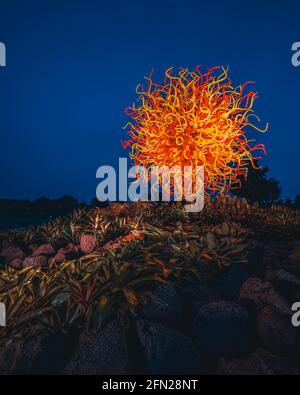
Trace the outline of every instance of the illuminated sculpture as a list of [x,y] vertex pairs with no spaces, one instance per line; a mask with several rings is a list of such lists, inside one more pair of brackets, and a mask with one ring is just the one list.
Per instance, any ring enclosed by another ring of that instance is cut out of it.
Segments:
[[152,73],[146,79],[146,84],[137,86],[137,92],[140,96],[137,103],[126,109],[126,113],[133,120],[126,125],[130,138],[122,144],[126,148],[130,148],[130,156],[136,165],[142,165],[147,168],[151,166],[197,166],[204,166],[205,182],[205,189],[208,194],[223,193],[239,186],[241,177],[245,177],[250,162],[254,167],[254,159],[253,152],[261,148],[265,154],[265,149],[262,144],[252,145],[253,139],[249,140],[245,134],[247,125],[261,132],[266,132],[268,124],[263,131],[250,122],[250,117],[260,120],[254,113],[252,107],[257,94],[251,91],[245,94],[245,89],[249,82],[234,88],[228,76],[228,70],[223,67],[215,66],[202,74],[198,65],[193,72],[186,69],[180,69],[177,75],[173,75],[173,68],[166,69],[163,83],[155,83],[152,79]]

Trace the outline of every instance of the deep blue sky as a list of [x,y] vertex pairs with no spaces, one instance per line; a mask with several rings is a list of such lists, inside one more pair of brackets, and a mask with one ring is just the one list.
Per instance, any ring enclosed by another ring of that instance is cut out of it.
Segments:
[[300,190],[298,171],[300,164],[299,146],[300,142],[299,118],[300,68],[291,66],[291,44],[300,40],[300,2],[288,0],[248,1],[144,0],[134,1],[70,0],[34,1],[0,0],[0,40],[7,46],[7,67],[0,67],[0,118],[1,122],[0,165],[0,197],[18,198],[55,197],[67,193],[88,201],[94,197],[97,183],[95,176],[97,167],[103,164],[115,164],[118,157],[124,155],[119,140],[127,138],[121,127],[128,121],[123,110],[136,99],[135,88],[154,66],[156,78],[169,66],[192,68],[201,63],[206,67],[222,64],[230,66],[230,75],[235,85],[251,79],[256,82],[255,89],[260,97],[255,107],[263,122],[270,121],[270,130],[266,135],[250,132],[266,145],[268,156],[264,162],[270,167],[270,175],[280,179],[284,196],[294,197]]

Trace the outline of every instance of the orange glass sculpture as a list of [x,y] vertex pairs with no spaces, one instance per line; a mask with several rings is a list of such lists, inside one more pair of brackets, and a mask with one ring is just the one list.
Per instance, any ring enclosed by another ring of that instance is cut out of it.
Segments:
[[217,66],[202,73],[199,66],[192,71],[181,68],[177,74],[173,74],[173,68],[166,69],[164,83],[157,83],[153,81],[152,74],[146,78],[146,83],[137,87],[138,101],[126,110],[126,114],[131,117],[131,121],[126,125],[130,138],[123,143],[124,148],[130,148],[130,155],[135,165],[142,165],[148,169],[152,166],[166,166],[170,168],[174,166],[204,166],[205,189],[208,194],[223,193],[239,186],[241,176],[246,176],[249,163],[254,166],[253,160],[258,158],[253,156],[254,152],[260,149],[265,153],[265,148],[263,144],[253,144],[253,139],[246,138],[246,129],[253,128],[264,133],[268,127],[268,123],[263,131],[251,122],[251,117],[259,121],[253,110],[256,93],[251,91],[245,92],[247,86],[250,82],[234,87],[231,82],[226,68]]

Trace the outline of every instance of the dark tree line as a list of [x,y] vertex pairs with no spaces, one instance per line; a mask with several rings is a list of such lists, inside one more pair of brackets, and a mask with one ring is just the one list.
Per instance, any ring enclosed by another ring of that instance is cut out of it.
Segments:
[[[241,179],[241,188],[232,190],[232,193],[240,197],[246,198],[251,203],[258,202],[261,207],[268,206],[274,203],[287,206],[294,209],[300,210],[300,195],[299,193],[293,201],[288,198],[285,200],[280,199],[281,193],[281,188],[278,180],[266,176],[269,170],[267,166],[260,167],[256,161],[256,169],[249,165],[247,180]],[[87,205],[80,202],[72,196],[65,195],[56,199],[50,199],[42,196],[34,201],[27,200],[7,199],[0,199],[0,215],[4,216],[29,215],[32,213],[45,213],[62,214],[71,213],[74,209]],[[105,207],[109,203],[101,202],[94,198],[91,203],[91,207]]]
[[24,215],[34,213],[69,213],[81,205],[78,200],[71,196],[65,195],[61,197],[56,199],[50,199],[45,197],[41,197],[33,201],[28,200],[8,199],[0,199],[0,214],[8,216],[11,216],[20,214]]
[[246,198],[250,203],[258,202],[260,206],[269,206],[275,204],[284,205],[294,209],[300,210],[300,195],[299,193],[293,201],[288,198],[284,200],[280,198],[281,196],[281,188],[278,180],[274,178],[269,178],[267,175],[269,168],[266,166],[261,166],[260,168],[258,162],[255,162],[256,169],[249,165],[247,179],[245,180],[241,179],[242,187],[239,189],[232,190],[232,193],[240,197]]

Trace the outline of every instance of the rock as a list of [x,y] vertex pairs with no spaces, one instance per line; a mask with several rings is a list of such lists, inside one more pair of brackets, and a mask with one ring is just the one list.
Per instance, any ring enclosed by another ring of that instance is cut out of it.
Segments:
[[59,374],[64,366],[64,346],[62,334],[55,333],[57,334],[43,335],[31,335],[21,341],[15,340],[0,348],[0,374],[15,374],[19,375],[38,374]]
[[294,275],[283,269],[277,270],[268,272],[266,279],[272,283],[274,287],[280,294],[288,299],[292,302],[296,300],[300,300],[300,280]]
[[21,340],[17,340],[10,342],[6,345],[0,347],[0,374],[16,374],[17,372],[20,374],[29,373],[32,367],[33,361],[36,356],[41,350],[42,336],[30,336],[26,338]]
[[300,280],[300,262],[296,262],[290,261],[288,264],[284,265],[284,270],[285,270],[296,277]]
[[204,365],[202,359],[199,355],[190,339],[176,331],[165,327],[159,323],[155,323],[144,320],[137,320],[137,330],[142,349],[146,359],[146,363],[148,374],[199,374],[204,372]]
[[[15,374],[23,374],[46,375],[56,375],[61,373],[63,369],[65,364],[64,351],[64,336],[60,332],[56,332],[42,337],[38,336],[36,345],[29,347],[27,345],[26,351],[21,359],[16,370]],[[30,364],[24,360],[24,356],[30,360]],[[31,350],[35,351],[37,344],[39,348],[34,352]]]
[[83,254],[88,254],[94,251],[97,245],[97,240],[95,236],[93,235],[85,234],[80,237],[80,248]]
[[25,268],[28,267],[32,267],[47,266],[48,262],[46,257],[41,255],[42,256],[30,256],[24,259],[23,263],[23,267]]
[[211,284],[212,288],[226,300],[236,301],[238,298],[240,289],[243,283],[251,277],[252,275],[245,267],[237,264],[232,264],[224,274],[219,275],[212,280]]
[[3,269],[5,266],[5,258],[4,257],[0,255],[0,269]]
[[51,256],[55,254],[55,250],[53,248],[50,244],[43,244],[33,249],[32,257],[33,256],[38,256],[40,255]]
[[20,258],[18,259],[23,259],[25,255],[23,251],[19,248],[14,246],[10,246],[3,249],[0,254],[5,260],[6,263],[10,262],[15,259]]
[[248,315],[246,311],[236,303],[221,301],[222,302],[211,303],[203,306],[199,309],[198,313],[193,322],[193,333],[200,353],[215,358],[224,354],[234,355],[246,352],[249,346],[251,331],[251,327]]
[[275,291],[272,285],[268,282],[263,282],[262,280],[253,277],[247,280],[242,286],[240,290],[239,297],[239,302],[246,308],[254,314],[256,314],[265,306],[272,306],[282,313],[290,314],[290,309],[286,302]]
[[23,260],[19,258],[16,258],[14,259],[8,263],[9,266],[15,269],[21,269],[23,264]]
[[2,375],[13,374],[16,367],[21,352],[21,348],[22,346],[20,341],[13,341],[15,342],[11,342],[6,345],[0,347],[0,375]]
[[162,284],[157,287],[151,294],[152,300],[147,304],[143,306],[143,316],[148,320],[161,323],[167,326],[175,327],[181,322],[182,316],[182,310],[178,295],[173,286],[166,284]]
[[300,374],[300,367],[290,362],[285,358],[273,355],[267,351],[263,350],[258,350],[249,356],[251,357],[238,359],[239,358],[229,359],[225,357],[221,358],[218,365],[217,374],[224,375],[275,375],[282,374],[280,375],[296,374]]
[[264,275],[265,270],[264,259],[264,245],[256,241],[249,242],[247,253],[247,263],[243,264],[231,264],[225,273],[218,276],[212,280],[212,286],[215,291],[221,295],[224,299],[233,301],[237,301],[239,296],[239,292],[242,284],[250,278],[258,276],[260,277]]
[[105,326],[103,330],[97,334],[87,333],[84,334],[82,342],[71,357],[65,369],[65,374],[80,375],[106,375],[128,374],[128,354],[125,334],[121,324],[117,320],[113,320],[109,324]]
[[183,315],[183,321],[189,328],[191,322],[195,317],[201,306],[209,303],[218,302],[221,300],[220,296],[212,290],[205,286],[197,283],[191,282],[186,285],[181,291],[179,295],[180,300],[182,305]]
[[265,248],[263,243],[257,241],[253,241],[249,243],[249,245],[247,255],[247,262],[246,267],[249,272],[255,276],[262,277],[264,276],[265,272],[264,256]]
[[262,309],[257,318],[256,329],[257,336],[263,347],[275,354],[286,356],[291,356],[299,351],[297,337],[296,329],[292,326],[290,317],[281,313],[269,306]]
[[290,259],[292,260],[294,264],[300,264],[300,242],[296,242],[298,243],[295,243],[293,251],[291,255],[290,254]]

